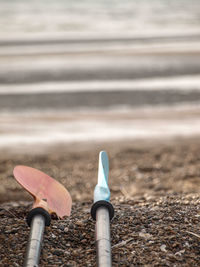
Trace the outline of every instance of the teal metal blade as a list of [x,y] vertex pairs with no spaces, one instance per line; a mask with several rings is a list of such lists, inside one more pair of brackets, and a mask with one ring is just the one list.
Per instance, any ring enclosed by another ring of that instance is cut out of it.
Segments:
[[107,154],[105,151],[101,151],[99,155],[99,161],[98,178],[98,182],[95,188],[94,193],[94,202],[100,201],[101,200],[110,201],[110,191],[108,185],[109,164],[109,162]]

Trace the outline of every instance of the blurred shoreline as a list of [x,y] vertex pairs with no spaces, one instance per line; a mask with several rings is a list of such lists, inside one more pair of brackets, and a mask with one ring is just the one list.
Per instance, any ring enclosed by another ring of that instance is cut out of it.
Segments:
[[[50,55],[36,52],[35,56],[28,54],[21,46],[17,47],[23,55],[6,57],[0,62],[0,126],[0,148],[15,149],[23,146],[23,150],[30,150],[31,146],[46,147],[56,144],[61,144],[109,141],[156,139],[163,139],[193,136],[200,135],[200,110],[199,106],[200,100],[200,50],[198,46],[199,40],[183,51],[178,50],[181,43],[159,44],[154,50],[147,43],[145,49],[150,52],[142,54],[138,53],[141,48],[141,44],[137,44],[139,50],[135,51],[133,44],[128,46],[132,50],[128,50],[125,42],[121,50],[115,50],[113,46],[102,48],[98,42],[94,45],[95,49],[103,51],[101,55],[95,50],[90,54],[74,53],[70,52],[62,55],[57,55],[51,45],[49,51]],[[86,45],[89,52],[91,47]]]
[[22,0],[17,0],[13,3],[0,0],[2,8],[0,12],[0,141],[0,147],[25,146],[32,146],[49,145],[54,143],[93,142],[129,139],[130,140],[154,138],[173,138],[198,135],[200,122],[199,116],[200,108],[200,45],[199,13],[200,7],[198,1],[194,0],[190,2],[168,1],[161,0],[151,3],[146,0],[137,3],[128,1],[118,2],[110,0],[109,4],[105,1],[49,1],[47,6],[45,1],[36,1],[29,3]]
[[115,110],[93,110],[67,111],[49,110],[43,111],[13,112],[2,112],[0,118],[0,147],[1,151],[6,151],[21,153],[29,152],[29,153],[46,151],[55,146],[78,146],[80,149],[88,145],[102,143],[102,142],[111,143],[115,142],[117,146],[127,142],[138,142],[143,143],[145,140],[149,142],[155,142],[167,140],[175,140],[181,138],[193,138],[200,135],[200,108],[197,106],[170,107],[162,107],[158,108],[124,109],[120,108]]

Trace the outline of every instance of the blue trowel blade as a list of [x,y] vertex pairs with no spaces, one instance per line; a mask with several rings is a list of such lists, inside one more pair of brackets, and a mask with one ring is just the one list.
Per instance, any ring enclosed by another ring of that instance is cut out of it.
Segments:
[[109,162],[107,154],[105,151],[101,151],[99,155],[99,161],[98,178],[98,182],[95,188],[94,193],[94,202],[101,200],[110,201],[110,191],[108,185],[109,164]]

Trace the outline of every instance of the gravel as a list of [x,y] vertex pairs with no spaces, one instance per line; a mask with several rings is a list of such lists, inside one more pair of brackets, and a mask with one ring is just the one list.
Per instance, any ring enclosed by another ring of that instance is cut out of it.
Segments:
[[98,152],[103,148],[109,153],[110,163],[110,185],[112,197],[111,201],[115,209],[115,216],[111,223],[112,254],[113,266],[200,266],[199,244],[200,236],[200,196],[199,192],[200,184],[200,158],[199,154],[200,146],[198,139],[186,139],[184,140],[168,141],[164,143],[155,142],[149,143],[100,145],[75,150],[68,147],[61,147],[53,148],[43,154],[4,154],[0,156],[0,180],[1,184],[0,193],[1,200],[0,209],[0,258],[1,266],[22,266],[30,228],[26,225],[26,216],[31,208],[32,202],[31,198],[13,179],[12,170],[15,165],[22,164],[37,168],[57,179],[66,186],[72,196],[73,203],[71,216],[60,220],[53,218],[50,227],[46,227],[41,258],[40,266],[96,266],[95,237],[95,222],[91,219],[90,211],[94,186],[97,180]]
[[[113,266],[199,266],[200,258],[199,249],[200,229],[199,231],[200,215],[200,198],[198,194],[187,194],[176,196],[171,195],[157,198],[148,196],[135,199],[117,198],[112,201],[115,208],[115,216],[111,223],[112,250]],[[52,219],[51,227],[46,227],[45,231],[43,247],[41,257],[41,266],[95,266],[96,262],[96,257],[94,235],[95,224],[90,215],[91,202],[78,203],[73,204],[72,215],[61,220]],[[3,204],[0,207],[0,236],[1,266],[22,266],[30,228],[26,224],[25,218],[28,211],[31,207],[29,203],[23,202]]]

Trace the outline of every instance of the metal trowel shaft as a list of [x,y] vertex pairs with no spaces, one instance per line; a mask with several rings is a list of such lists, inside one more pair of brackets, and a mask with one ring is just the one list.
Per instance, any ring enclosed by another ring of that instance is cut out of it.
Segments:
[[40,256],[43,238],[44,231],[45,225],[45,217],[40,214],[34,216],[31,222],[31,229],[27,248],[26,255],[24,263],[24,267],[38,267]]
[[107,208],[105,207],[99,207],[96,212],[96,241],[97,259],[97,263],[98,267],[111,267],[111,254],[110,235],[110,221],[109,212]]

